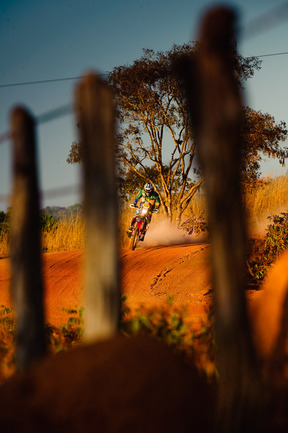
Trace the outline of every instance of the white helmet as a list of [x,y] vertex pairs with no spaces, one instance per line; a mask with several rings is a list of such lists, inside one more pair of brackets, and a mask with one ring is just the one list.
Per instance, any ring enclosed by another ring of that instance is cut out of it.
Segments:
[[149,182],[144,185],[144,190],[147,195],[150,196],[154,189],[153,185]]

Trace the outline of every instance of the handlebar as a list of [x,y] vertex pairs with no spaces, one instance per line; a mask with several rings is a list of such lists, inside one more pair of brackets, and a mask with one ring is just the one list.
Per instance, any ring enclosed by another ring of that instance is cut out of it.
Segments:
[[[129,208],[140,209],[140,207],[134,204],[130,204],[129,206],[131,207]],[[150,212],[154,213],[158,213],[159,211],[159,209],[157,208],[154,209]]]

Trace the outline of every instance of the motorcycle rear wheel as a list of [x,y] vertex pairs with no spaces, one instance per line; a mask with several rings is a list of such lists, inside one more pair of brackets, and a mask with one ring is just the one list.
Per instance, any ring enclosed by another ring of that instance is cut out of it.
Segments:
[[133,229],[132,234],[129,243],[129,249],[131,250],[135,250],[137,244],[139,239],[139,230],[137,226]]

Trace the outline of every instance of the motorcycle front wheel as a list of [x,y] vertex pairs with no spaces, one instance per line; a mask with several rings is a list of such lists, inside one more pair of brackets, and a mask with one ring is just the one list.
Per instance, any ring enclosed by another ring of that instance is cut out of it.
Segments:
[[131,250],[135,250],[136,246],[138,242],[139,236],[139,230],[137,226],[133,229],[132,234],[129,243],[129,249]]

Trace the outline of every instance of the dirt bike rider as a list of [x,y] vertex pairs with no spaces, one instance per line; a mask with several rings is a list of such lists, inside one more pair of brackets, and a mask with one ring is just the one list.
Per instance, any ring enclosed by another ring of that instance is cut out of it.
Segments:
[[[147,217],[148,222],[145,228],[145,232],[140,240],[144,240],[144,237],[147,229],[152,217],[152,210],[155,209],[159,209],[160,207],[160,200],[159,195],[154,189],[153,185],[149,182],[148,181],[135,197],[134,204],[136,207],[139,200],[147,202],[151,205],[151,209]],[[134,215],[130,223],[129,229],[128,229],[127,233],[128,237],[131,237],[134,221],[135,223],[135,215]]]

